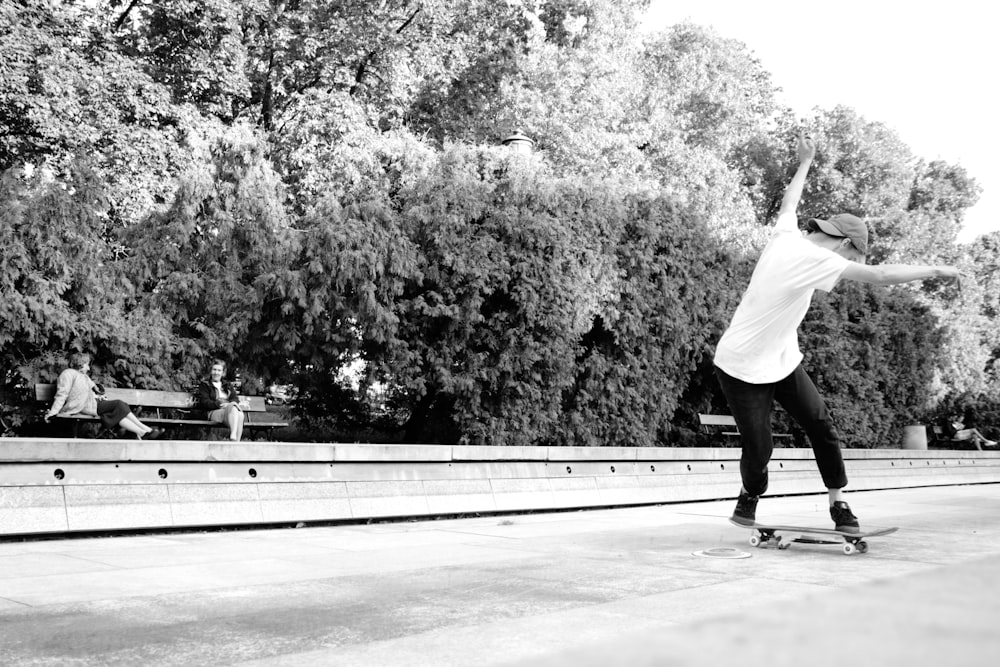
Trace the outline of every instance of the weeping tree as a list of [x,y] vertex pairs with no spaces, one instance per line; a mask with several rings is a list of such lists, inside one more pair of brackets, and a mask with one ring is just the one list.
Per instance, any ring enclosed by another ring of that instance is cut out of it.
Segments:
[[127,269],[108,213],[109,203],[102,180],[84,164],[74,164],[67,174],[57,177],[42,170],[30,175],[18,170],[8,170],[0,179],[0,241],[5,249],[0,262],[0,354],[4,380],[4,404],[18,403],[18,390],[36,382],[52,382],[66,364],[66,356],[73,351],[88,351],[94,355],[94,375],[110,386],[154,386],[159,379],[172,373],[167,354],[171,344],[163,314],[139,306],[135,284]]
[[206,363],[213,357],[221,357],[236,369],[248,369],[258,374],[270,365],[280,364],[280,352],[260,336],[268,325],[263,322],[266,275],[290,264],[292,245],[281,184],[265,154],[264,144],[250,128],[236,126],[205,147],[204,161],[183,176],[171,206],[128,228],[123,235],[128,270],[142,308],[166,318],[171,345],[170,356],[164,362],[175,371],[164,375],[159,382],[186,388],[205,372]]
[[331,380],[347,359],[360,363],[362,392],[378,386],[398,437],[412,441],[439,438],[498,444],[565,443],[594,444],[663,442],[688,377],[721,327],[731,264],[727,254],[708,238],[706,227],[667,200],[618,180],[584,181],[555,175],[542,158],[511,154],[507,149],[452,146],[440,152],[403,135],[380,140],[376,167],[363,172],[370,186],[354,188],[348,196],[326,198],[310,212],[298,232],[296,270],[275,272],[265,280],[272,305],[270,341],[289,341],[288,354],[320,377],[307,401],[321,414],[338,415]]

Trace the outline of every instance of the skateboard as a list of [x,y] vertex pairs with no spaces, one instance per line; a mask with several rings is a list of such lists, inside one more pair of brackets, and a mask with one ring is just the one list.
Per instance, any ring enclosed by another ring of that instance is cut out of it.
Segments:
[[[750,546],[763,547],[772,541],[779,550],[787,549],[792,542],[812,544],[841,545],[845,555],[868,552],[868,544],[865,538],[888,535],[897,531],[897,527],[855,533],[835,530],[837,529],[754,523],[747,526],[730,519],[730,523],[741,528],[748,528],[753,531],[749,540]],[[798,537],[786,540],[783,535],[777,533],[799,533]],[[842,539],[830,539],[838,537]]]

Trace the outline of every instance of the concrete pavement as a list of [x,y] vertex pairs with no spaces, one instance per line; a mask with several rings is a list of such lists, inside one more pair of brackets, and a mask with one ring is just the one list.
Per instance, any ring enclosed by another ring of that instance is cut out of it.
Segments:
[[[0,542],[0,665],[35,665],[700,665],[732,660],[819,665],[858,661],[880,665],[995,665],[1000,656],[1000,484],[857,492],[848,497],[866,527],[900,526],[898,534],[870,540],[870,553],[845,556],[838,547],[793,544],[789,550],[755,549],[746,544],[750,532],[728,524],[732,500],[615,509],[357,525]],[[762,499],[759,519],[810,525],[828,525],[825,495]],[[712,559],[706,552],[749,557]]]

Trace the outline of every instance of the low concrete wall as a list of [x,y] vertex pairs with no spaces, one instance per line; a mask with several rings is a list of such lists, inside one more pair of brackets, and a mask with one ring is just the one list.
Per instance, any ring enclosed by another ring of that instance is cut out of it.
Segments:
[[[734,498],[740,485],[738,448],[636,448],[484,447],[401,445],[195,442],[57,439],[0,439],[0,535],[319,521],[612,506]],[[845,450],[851,490],[1000,482],[1000,452],[879,450]],[[775,449],[770,493],[777,495],[812,493],[823,490],[810,450]]]

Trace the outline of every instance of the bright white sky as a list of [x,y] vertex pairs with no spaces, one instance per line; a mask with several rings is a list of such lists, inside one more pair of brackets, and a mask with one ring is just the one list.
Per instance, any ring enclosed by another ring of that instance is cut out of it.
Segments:
[[742,41],[771,73],[773,83],[782,89],[780,100],[803,116],[816,107],[828,109],[842,103],[871,121],[878,121],[894,129],[915,154],[928,160],[939,159],[964,166],[984,190],[979,203],[967,213],[960,241],[969,241],[979,234],[1000,230],[1000,167],[994,153],[1000,146],[994,102],[998,97],[996,68],[1000,63],[1000,9],[985,0],[909,0],[843,0],[831,2],[773,0],[652,0],[645,27],[655,31],[685,20],[712,27],[721,36]]

